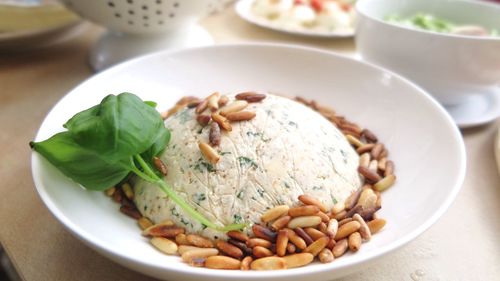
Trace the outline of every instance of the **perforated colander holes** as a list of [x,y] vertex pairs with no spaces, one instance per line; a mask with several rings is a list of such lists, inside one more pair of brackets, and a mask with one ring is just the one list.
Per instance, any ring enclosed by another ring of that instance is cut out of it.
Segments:
[[168,9],[168,18],[174,18],[176,15],[176,11],[180,6],[180,1],[175,1],[171,3],[171,6],[163,2],[166,0],[157,0],[153,3],[148,2],[143,4],[133,0],[127,0],[127,5],[124,7],[119,5],[119,2],[115,0],[111,0],[107,2],[107,6],[113,11],[113,16],[118,19],[125,20],[129,25],[142,24],[143,27],[148,27],[155,24],[162,25],[165,23],[164,9]]

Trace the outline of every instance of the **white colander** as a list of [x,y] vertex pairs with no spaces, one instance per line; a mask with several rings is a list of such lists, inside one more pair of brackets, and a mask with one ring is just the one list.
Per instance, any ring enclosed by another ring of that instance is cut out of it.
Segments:
[[82,17],[106,27],[108,30],[98,41],[91,52],[90,63],[95,70],[100,70],[129,58],[142,54],[163,49],[174,49],[213,44],[212,38],[206,31],[195,23],[206,14],[213,2],[209,0],[75,0],[63,0],[68,8],[80,14]]

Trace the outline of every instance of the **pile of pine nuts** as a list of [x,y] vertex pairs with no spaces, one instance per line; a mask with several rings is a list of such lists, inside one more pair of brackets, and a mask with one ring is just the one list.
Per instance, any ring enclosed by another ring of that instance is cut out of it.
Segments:
[[[253,237],[239,231],[226,232],[228,239],[214,241],[196,234],[186,233],[184,228],[176,225],[170,220],[155,225],[138,211],[133,202],[134,193],[129,183],[107,189],[106,194],[121,204],[120,211],[137,220],[144,236],[149,237],[152,245],[162,252],[169,255],[180,255],[183,261],[193,266],[215,269],[238,270],[274,270],[292,268],[307,265],[316,259],[323,263],[329,263],[349,252],[357,252],[364,242],[370,241],[372,235],[380,231],[386,224],[385,220],[377,217],[376,213],[381,207],[381,192],[395,183],[394,163],[387,158],[389,152],[371,131],[364,129],[340,116],[330,109],[299,97],[295,99],[317,111],[343,132],[347,140],[360,155],[360,161],[358,171],[365,184],[358,190],[352,193],[345,201],[336,204],[329,210],[317,199],[308,195],[299,195],[297,206],[290,207],[286,205],[275,206],[261,215],[261,222],[252,225]],[[181,108],[192,106],[193,99],[184,98],[164,116],[169,116]],[[158,170],[166,175],[168,168],[156,157],[154,162]],[[204,100],[196,100],[196,106],[206,102],[206,108],[217,103],[211,97],[216,93]]]

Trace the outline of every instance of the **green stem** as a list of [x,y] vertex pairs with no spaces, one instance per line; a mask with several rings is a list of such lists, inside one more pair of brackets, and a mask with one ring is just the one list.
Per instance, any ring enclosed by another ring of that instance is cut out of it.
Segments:
[[247,224],[234,224],[228,225],[224,227],[219,227],[194,209],[174,192],[170,186],[169,186],[151,170],[150,166],[148,165],[140,155],[135,155],[134,158],[144,171],[144,173],[138,173],[134,170],[135,173],[142,178],[150,182],[157,184],[165,193],[171,199],[192,217],[204,225],[208,227],[216,230],[225,232],[232,230],[238,230],[244,228]]

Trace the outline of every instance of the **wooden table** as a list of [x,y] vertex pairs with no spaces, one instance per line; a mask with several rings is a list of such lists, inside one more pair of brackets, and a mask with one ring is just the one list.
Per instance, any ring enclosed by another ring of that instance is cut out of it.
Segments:
[[[0,240],[24,281],[81,280],[152,280],[122,267],[94,252],[72,236],[54,218],[44,206],[36,193],[31,177],[29,141],[33,138],[42,120],[52,106],[72,88],[93,74],[87,63],[89,48],[102,30],[94,26],[90,26],[81,36],[70,41],[47,49],[14,55],[0,56],[0,155],[4,156],[0,164],[0,177],[3,182],[0,188]],[[401,249],[377,261],[375,265],[365,268],[343,280],[408,280],[413,281],[436,280],[500,280],[500,180],[494,159],[493,148],[494,135],[500,122],[496,122],[482,127],[463,131],[467,152],[467,176],[462,189],[452,206],[439,221],[420,237]],[[352,53],[355,45],[351,39],[334,40],[298,38],[261,29],[242,22],[230,8],[222,13],[206,19],[201,23],[212,33],[217,43],[253,41],[273,41],[304,44],[344,53]]]

